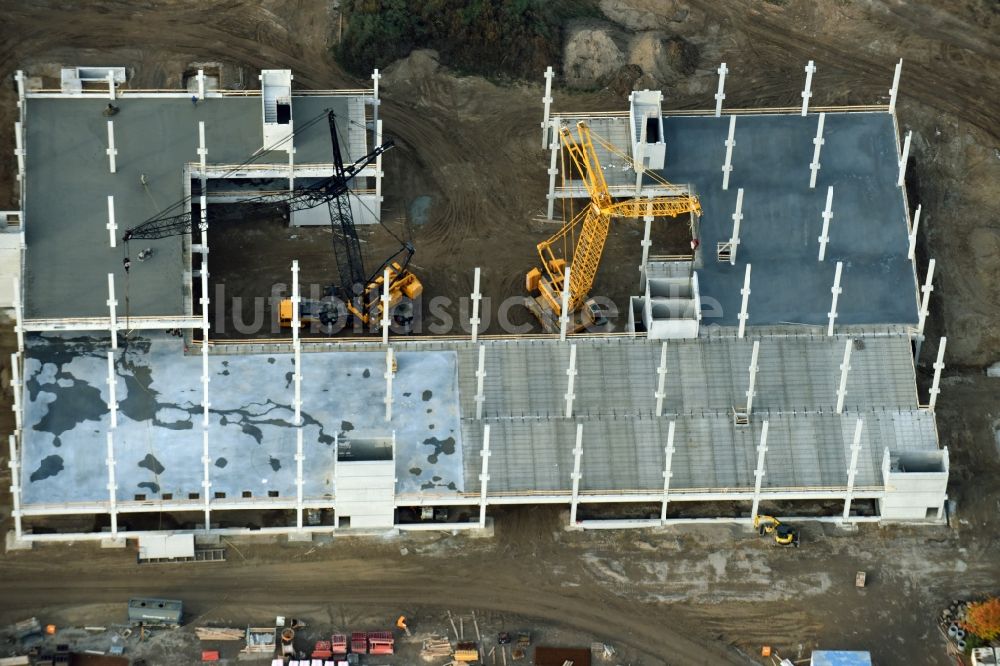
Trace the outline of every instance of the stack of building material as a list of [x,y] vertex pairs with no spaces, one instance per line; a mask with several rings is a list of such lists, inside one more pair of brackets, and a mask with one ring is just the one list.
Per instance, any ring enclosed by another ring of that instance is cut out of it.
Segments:
[[353,632],[351,635],[351,642],[350,646],[351,652],[358,654],[367,654],[368,649],[367,636],[366,632]]
[[423,641],[421,653],[421,657],[428,660],[441,657],[449,657],[453,654],[450,641],[445,638],[438,636],[433,636]]
[[477,643],[469,641],[471,642],[458,642],[454,652],[455,660],[461,662],[474,662],[479,660],[479,652]]
[[391,655],[394,651],[394,639],[391,632],[370,632],[367,634],[368,642],[368,650],[369,654],[378,655]]
[[331,650],[333,655],[343,655],[347,654],[348,647],[347,640],[347,636],[344,634],[333,634],[331,637]]
[[276,632],[275,628],[271,627],[256,628],[248,627],[246,633],[246,646],[243,651],[250,653],[260,652],[264,653],[273,652],[276,646]]
[[245,638],[246,634],[246,630],[237,628],[217,627],[196,627],[195,632],[200,641],[218,641],[241,640]]
[[330,641],[317,641],[311,655],[313,659],[325,659],[333,656],[333,654]]

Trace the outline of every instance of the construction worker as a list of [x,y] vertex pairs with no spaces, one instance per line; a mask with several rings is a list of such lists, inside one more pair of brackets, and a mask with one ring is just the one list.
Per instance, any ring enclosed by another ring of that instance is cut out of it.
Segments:
[[144,261],[152,256],[153,252],[152,248],[146,248],[139,252],[138,257],[139,261]]
[[129,258],[125,257],[123,260],[123,264],[125,272],[128,273],[130,268],[131,263]]
[[113,103],[108,103],[107,107],[103,110],[103,115],[108,116],[113,116],[120,112],[120,108],[112,104]]

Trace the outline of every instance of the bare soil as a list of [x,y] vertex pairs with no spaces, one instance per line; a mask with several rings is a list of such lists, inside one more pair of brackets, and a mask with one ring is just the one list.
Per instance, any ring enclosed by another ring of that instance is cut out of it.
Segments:
[[[909,193],[923,208],[919,256],[939,261],[924,365],[931,360],[937,336],[948,335],[948,362],[938,413],[941,442],[950,448],[955,513],[948,528],[863,528],[856,534],[806,525],[800,550],[781,550],[749,534],[724,528],[586,534],[563,532],[564,516],[554,509],[496,510],[496,538],[482,541],[442,534],[376,540],[342,539],[324,545],[232,544],[229,561],[210,570],[195,565],[139,568],[133,554],[80,544],[9,553],[0,560],[0,623],[32,614],[63,625],[115,623],[129,595],[152,594],[185,599],[192,614],[235,624],[268,622],[274,613],[291,612],[337,625],[340,617],[390,619],[399,611],[414,614],[418,631],[444,628],[441,611],[479,612],[545,628],[567,645],[606,640],[623,650],[622,664],[749,663],[764,643],[793,659],[815,647],[870,649],[879,664],[951,664],[933,621],[938,609],[952,599],[1000,592],[996,536],[1000,527],[1000,458],[994,434],[1000,420],[1000,390],[980,369],[1000,356],[1000,307],[995,286],[1000,278],[999,115],[992,92],[1000,89],[1000,12],[990,0],[920,2],[775,0],[748,5],[736,0],[606,0],[600,4],[626,31],[662,30],[698,46],[698,69],[666,89],[667,108],[711,107],[718,61],[729,64],[727,106],[797,105],[805,60],[816,60],[813,104],[885,102],[895,60],[905,59],[898,113],[903,128],[915,131]],[[415,264],[430,293],[460,298],[471,290],[473,266],[483,266],[484,293],[497,298],[518,293],[536,243],[555,229],[543,222],[546,160],[540,149],[540,85],[502,85],[450,75],[425,57],[413,57],[386,72],[382,116],[398,147],[386,159],[386,224],[411,235],[418,250]],[[58,64],[134,64],[133,86],[176,87],[193,62],[221,62],[227,86],[250,81],[256,67],[291,67],[303,88],[358,86],[330,59],[329,39],[336,34],[337,14],[310,0],[275,0],[261,4],[155,0],[129,4],[100,0],[72,10],[33,0],[0,0],[0,70],[5,76],[17,68],[56,75]],[[213,255],[213,277],[231,288],[248,256],[265,276],[234,287],[250,298],[286,278],[291,257],[302,259],[309,280],[326,283],[333,274],[327,231],[300,236],[272,221],[257,221],[253,243]],[[632,293],[637,277],[639,230],[625,227],[615,235],[597,289],[612,295]],[[625,109],[625,97],[607,90],[572,93],[557,88],[556,109]],[[0,201],[13,202],[12,143],[6,131],[0,146]],[[16,107],[10,85],[0,88],[0,126],[11,128]],[[196,648],[182,641],[149,663],[175,663]],[[415,225],[414,200],[426,195],[431,202],[425,224]],[[869,588],[852,586],[856,570],[868,571]],[[0,430],[11,428],[9,408],[0,405]],[[270,252],[279,241],[294,243],[293,252]],[[11,347],[14,338],[5,327],[1,344]]]

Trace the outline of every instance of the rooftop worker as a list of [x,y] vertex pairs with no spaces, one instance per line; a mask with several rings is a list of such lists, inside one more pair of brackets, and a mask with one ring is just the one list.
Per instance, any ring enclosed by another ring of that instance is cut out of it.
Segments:
[[123,266],[126,273],[128,273],[130,268],[131,263],[129,258],[125,257],[123,260]]
[[139,252],[138,257],[139,261],[144,261],[152,256],[153,252],[152,248],[146,248]]
[[120,108],[116,106],[109,102],[107,106],[103,111],[103,115],[108,116],[112,116],[116,114],[120,111]]
[[197,106],[198,100],[198,99],[197,95],[192,95],[191,100],[193,105]]

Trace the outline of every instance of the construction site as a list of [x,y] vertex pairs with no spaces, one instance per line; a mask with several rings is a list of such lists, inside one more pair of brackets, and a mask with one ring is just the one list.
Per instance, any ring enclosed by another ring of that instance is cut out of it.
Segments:
[[[995,294],[974,344],[967,324],[950,324],[961,274],[972,290],[997,267],[984,231],[969,273],[937,226],[949,215],[934,190],[931,151],[921,105],[927,65],[907,51],[865,62],[863,93],[824,93],[824,66],[843,74],[842,57],[820,48],[781,70],[785,88],[749,93],[740,54],[702,45],[695,90],[648,76],[624,90],[582,91],[570,59],[574,38],[646,39],[661,9],[600,5],[606,22],[578,24],[562,61],[510,89],[449,72],[424,50],[362,79],[319,75],[299,57],[244,58],[211,52],[170,56],[151,73],[125,49],[32,52],[6,60],[12,84],[0,100],[12,128],[0,303],[9,316],[4,377],[10,408],[8,507],[4,511],[11,605],[0,622],[43,616],[61,626],[105,625],[80,635],[17,624],[11,640],[37,637],[44,663],[59,663],[59,645],[162,664],[260,658],[276,664],[371,663],[638,663],[936,663],[972,657],[956,600],[995,592],[995,565],[965,528],[989,535],[997,500],[987,481],[998,468],[995,373]],[[893,570],[961,573],[944,595],[922,591],[924,612],[886,634],[943,637],[935,655],[889,650],[859,628],[834,630],[805,607],[822,600],[853,618],[872,585],[898,588],[885,603],[915,613]],[[121,578],[99,599],[80,592],[33,607],[30,562],[67,563],[78,557]],[[117,622],[114,603],[188,604],[175,622]],[[211,585],[238,584],[241,569],[262,581],[295,580],[290,598],[246,591],[213,597]],[[787,607],[788,620],[756,628],[753,607]],[[454,584],[493,572],[499,582],[455,595]],[[681,611],[691,632],[655,637]],[[679,22],[701,23],[711,10],[693,2]],[[638,630],[634,603],[660,618]],[[339,588],[308,582],[338,568]],[[438,98],[463,100],[452,110],[436,107]]]

